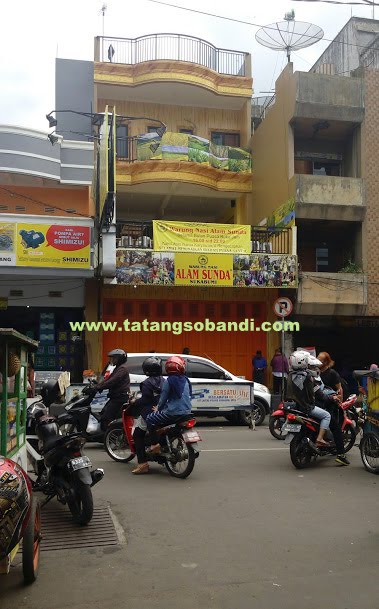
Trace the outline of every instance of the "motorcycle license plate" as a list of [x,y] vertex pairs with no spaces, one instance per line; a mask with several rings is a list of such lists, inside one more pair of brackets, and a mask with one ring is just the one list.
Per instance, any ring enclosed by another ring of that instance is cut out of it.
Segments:
[[70,460],[70,466],[73,471],[86,468],[91,466],[92,464],[88,457],[80,457]]
[[285,423],[282,427],[281,432],[282,430],[282,434],[291,432],[292,433],[296,433],[300,432],[301,428],[301,424],[293,424]]
[[201,439],[199,435],[196,431],[186,431],[188,432],[183,432],[183,438],[186,443],[194,443],[200,441],[201,441]]

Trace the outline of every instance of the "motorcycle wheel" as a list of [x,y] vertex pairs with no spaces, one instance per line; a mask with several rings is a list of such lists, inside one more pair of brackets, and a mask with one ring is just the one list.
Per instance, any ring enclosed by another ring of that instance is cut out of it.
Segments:
[[290,446],[290,455],[292,463],[296,469],[303,469],[309,466],[311,462],[312,458],[312,453],[310,449],[306,443],[302,442],[303,438],[296,436],[292,440]]
[[271,416],[269,422],[269,429],[271,434],[275,439],[280,440],[285,440],[286,434],[282,435],[282,427],[286,421],[286,417],[282,416]]
[[343,436],[345,453],[349,452],[352,449],[355,444],[356,438],[356,430],[351,425],[347,425],[343,431]]
[[22,546],[22,563],[24,582],[28,585],[32,583],[36,580],[38,574],[40,553],[41,529],[41,509],[38,501],[33,496],[29,520],[23,537]]
[[364,433],[364,434],[360,444],[360,448],[361,458],[364,466],[367,471],[374,474],[379,474],[379,438],[376,434],[371,432]]
[[105,449],[108,455],[114,460],[118,462],[127,463],[134,459],[135,455],[131,450],[123,428],[119,427],[108,430],[105,435],[104,442]]
[[259,402],[255,402],[251,410],[242,410],[236,413],[236,418],[238,423],[243,425],[252,426],[254,421],[255,426],[260,426],[264,422],[266,415],[266,410],[263,404]]
[[88,524],[92,518],[93,514],[93,500],[92,491],[90,486],[77,481],[73,490],[74,498],[70,498],[67,502],[75,523],[82,526]]
[[187,457],[179,461],[165,461],[165,466],[171,476],[183,479],[188,477],[191,473],[195,464],[195,452],[191,444],[187,445],[181,437],[171,439],[171,449],[173,452],[185,457],[187,452]]

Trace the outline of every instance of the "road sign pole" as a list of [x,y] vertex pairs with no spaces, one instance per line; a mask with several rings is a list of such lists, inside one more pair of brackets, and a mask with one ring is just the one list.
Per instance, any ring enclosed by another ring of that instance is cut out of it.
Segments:
[[282,322],[282,334],[281,338],[282,346],[282,368],[281,389],[281,401],[284,401],[285,395],[285,387],[284,366],[284,360],[285,354],[284,356],[285,341],[284,320],[284,308],[282,308],[282,314],[281,318]]

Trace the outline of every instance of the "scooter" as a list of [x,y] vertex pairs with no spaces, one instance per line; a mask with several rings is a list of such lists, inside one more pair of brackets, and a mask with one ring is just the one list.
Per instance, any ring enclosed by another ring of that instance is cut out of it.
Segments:
[[[285,440],[286,434],[283,430],[283,427],[286,421],[286,417],[285,402],[281,402],[276,410],[270,415],[269,424],[269,431],[274,438],[278,440]],[[340,404],[341,408],[348,413],[349,418],[353,421],[357,429],[363,425],[362,420],[361,409],[355,406],[358,398],[356,394],[351,394],[346,401]]]
[[[165,466],[172,477],[187,478],[191,473],[200,452],[198,443],[202,439],[194,428],[196,420],[191,414],[178,417],[172,424],[157,430],[158,435],[162,437],[162,444],[164,448],[160,454],[156,455],[146,452],[148,462],[156,462]],[[135,451],[133,439],[133,427],[134,421],[133,417],[127,415],[126,407],[122,414],[122,419],[113,421],[107,429],[104,441],[105,448],[109,456],[114,460],[120,462],[130,462],[135,456]],[[148,432],[145,437],[145,443],[146,447],[150,446],[149,436]]]
[[92,411],[91,406],[94,396],[83,394],[75,396],[65,405],[65,413],[57,416],[57,421],[60,431],[64,436],[73,433],[79,433],[84,437],[86,441],[103,443],[104,439],[104,432],[101,428],[100,419],[100,414]]
[[[337,455],[337,452],[333,436],[329,429],[324,437],[330,444],[321,448],[316,446],[316,441],[320,426],[320,420],[306,415],[301,411],[297,410],[294,402],[285,402],[284,409],[286,413],[286,421],[282,429],[287,435],[285,439],[285,443],[290,445],[290,454],[291,460],[295,468],[302,469],[308,466],[319,457],[330,455]],[[342,430],[344,437],[344,448],[346,453],[354,446],[356,438],[356,430],[354,422],[346,415],[346,409],[343,410],[344,416],[344,420],[342,426]]]

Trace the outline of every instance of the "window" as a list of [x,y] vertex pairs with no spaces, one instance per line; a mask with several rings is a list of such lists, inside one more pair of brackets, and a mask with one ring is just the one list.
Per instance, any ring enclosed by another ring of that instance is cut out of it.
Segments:
[[328,247],[322,247],[320,248],[316,248],[316,272],[326,272],[330,269],[328,269],[329,265],[329,251]]
[[129,158],[128,149],[128,125],[121,125],[116,128],[116,151],[117,157],[121,159],[125,159]]
[[189,135],[193,135],[193,133],[194,133],[192,129],[181,128],[180,130],[179,128],[179,133],[187,134]]
[[211,142],[217,145],[225,146],[240,147],[240,133],[232,133],[216,132],[211,132]]
[[217,367],[201,362],[194,361],[192,360],[188,360],[188,368],[187,375],[192,379],[208,379],[225,380],[225,373]]
[[322,162],[313,162],[313,175],[336,176],[338,177],[341,176],[341,164],[338,162],[320,161]]
[[130,374],[143,375],[142,364],[145,360],[147,356],[138,356],[134,357],[129,357],[127,361],[127,366],[129,373]]

